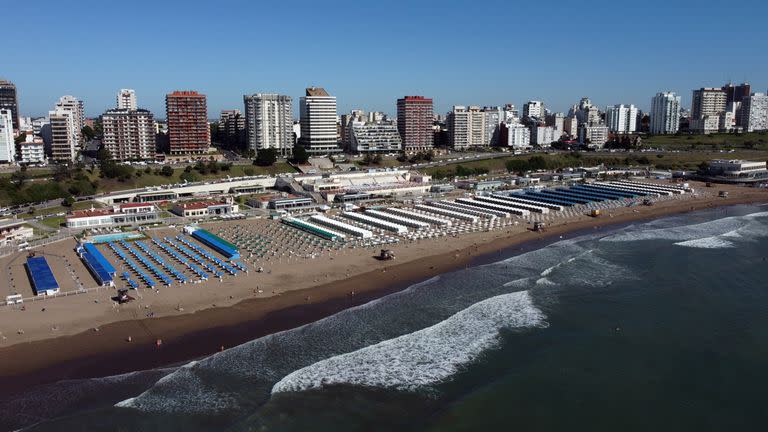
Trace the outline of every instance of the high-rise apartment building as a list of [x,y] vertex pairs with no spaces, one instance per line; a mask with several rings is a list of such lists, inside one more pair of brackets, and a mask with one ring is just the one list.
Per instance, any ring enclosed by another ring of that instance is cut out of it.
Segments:
[[513,120],[503,122],[500,127],[499,138],[499,145],[502,146],[511,147],[517,149],[525,149],[531,147],[531,133],[528,127]]
[[618,104],[620,105],[608,106],[605,113],[606,115],[606,124],[611,132],[623,134],[631,134],[637,131],[637,123],[638,109],[632,104],[628,105]]
[[546,116],[546,125],[554,128],[555,133],[557,140],[563,135],[564,131],[565,121],[565,117],[563,113],[553,113]]
[[579,143],[585,145],[592,147],[602,148],[607,141],[608,141],[609,131],[608,127],[604,125],[595,125],[581,124],[578,129],[578,133]]
[[544,107],[544,103],[540,101],[529,101],[523,105],[523,118],[533,118],[544,119],[545,108]]
[[13,129],[18,130],[20,125],[19,124],[18,99],[16,86],[12,82],[5,80],[0,80],[0,109],[9,109],[11,112]]
[[730,111],[734,113],[736,126],[745,127],[744,121],[741,117],[742,110],[741,108],[743,99],[751,95],[751,86],[747,83],[743,83],[739,85],[734,85],[729,83],[722,87],[726,94],[726,110]]
[[678,132],[680,120],[680,108],[681,98],[673,92],[660,92],[653,97],[651,102],[650,123],[650,133],[655,134],[674,134]]
[[71,95],[65,95],[60,98],[56,105],[56,109],[61,109],[70,111],[74,114],[72,116],[76,133],[78,148],[82,148],[84,144],[84,138],[82,134],[82,129],[85,124],[84,109],[84,105],[83,101],[79,100],[75,97]]
[[694,132],[706,134],[716,132],[720,129],[720,115],[727,110],[727,92],[721,88],[702,88],[693,91],[692,100],[690,128]]
[[358,153],[383,153],[396,152],[402,150],[402,141],[396,125],[390,122],[362,122],[354,121],[349,125],[350,145],[351,151]]
[[486,140],[485,113],[477,106],[454,106],[452,111],[448,115],[446,123],[449,130],[449,141],[451,146],[455,149],[464,149],[472,147],[477,147],[486,146],[489,140]]
[[9,163],[14,162],[15,158],[16,150],[13,122],[13,113],[11,109],[7,108],[0,108],[0,162]]
[[118,93],[116,97],[116,103],[117,109],[135,110],[138,108],[137,103],[136,94],[133,89],[121,89]]
[[155,158],[156,146],[155,126],[152,113],[143,109],[125,109],[117,108],[106,111],[101,117],[103,132],[103,145],[110,153],[113,159],[119,161],[150,160]]
[[229,110],[222,110],[219,117],[218,130],[219,137],[225,140],[225,143],[230,144],[238,145],[244,142],[245,138],[246,122],[246,118],[239,109],[233,109]]
[[337,153],[341,151],[339,144],[337,125],[337,110],[336,97],[329,95],[324,88],[312,87],[306,89],[305,96],[300,99],[300,112],[301,134],[298,142],[311,154],[322,154]]
[[25,141],[21,142],[19,146],[20,150],[19,155],[19,162],[25,164],[36,164],[40,165],[46,163],[44,145],[43,139],[34,135],[32,131],[27,131],[26,134]]
[[49,112],[50,130],[50,147],[49,151],[52,161],[60,163],[71,163],[76,159],[78,146],[79,148],[78,139],[79,134],[77,128],[78,121],[76,118],[78,114],[73,110],[57,106],[54,110]]
[[764,93],[754,93],[754,94],[747,96],[742,99],[741,114],[744,130],[748,132],[768,130],[768,96]]
[[168,125],[169,146],[171,155],[194,154],[204,154],[210,146],[210,128],[208,122],[206,96],[195,91],[176,91],[166,95],[166,117]]
[[276,94],[258,93],[244,96],[246,138],[248,148],[256,152],[266,149],[273,148],[282,156],[291,156],[293,147],[293,118],[292,97]]
[[739,85],[734,85],[729,83],[722,87],[722,89],[726,94],[726,104],[730,104],[736,102],[742,102],[743,98],[747,97],[751,95],[751,87],[749,83],[743,83]]
[[401,138],[404,151],[415,151],[428,150],[432,148],[434,144],[434,136],[432,127],[433,123],[433,100],[422,96],[407,96],[397,100],[397,126]]
[[726,91],[720,88],[700,88],[702,89],[693,90],[692,99],[691,116],[695,119],[699,119],[709,115],[717,115],[726,110],[727,104],[727,95]]

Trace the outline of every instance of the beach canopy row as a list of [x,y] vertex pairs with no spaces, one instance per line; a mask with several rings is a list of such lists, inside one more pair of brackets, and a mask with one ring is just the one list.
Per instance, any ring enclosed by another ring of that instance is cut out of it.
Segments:
[[204,229],[197,229],[191,233],[192,237],[209,247],[220,253],[224,256],[231,260],[240,258],[239,252],[236,246],[216,235]]
[[144,281],[148,288],[154,288],[156,284],[155,280],[151,277],[137,264],[112,242],[108,242],[107,245],[118,257],[124,261],[126,265],[138,275],[140,279]]
[[148,259],[144,255],[124,241],[120,241],[119,244],[132,255],[137,259],[153,274],[166,286],[170,286],[173,281],[170,277],[157,267]]
[[79,256],[87,268],[95,278],[100,285],[105,286],[111,285],[113,283],[113,279],[116,273],[116,269],[112,265],[97,248],[94,244],[86,242],[80,245],[76,250]]
[[175,238],[196,252],[201,255],[206,259],[222,268],[228,273],[232,275],[236,275],[239,271],[239,270],[203,249],[193,243],[189,241],[182,235],[179,235]]
[[[165,237],[164,240],[167,244],[171,246],[190,259],[198,264],[217,277],[222,277],[224,273],[214,268],[201,257],[186,247],[178,243],[169,237]],[[207,280],[209,277],[207,273],[192,263],[184,259],[184,263],[196,274],[203,280]],[[178,257],[178,254],[173,255]]]

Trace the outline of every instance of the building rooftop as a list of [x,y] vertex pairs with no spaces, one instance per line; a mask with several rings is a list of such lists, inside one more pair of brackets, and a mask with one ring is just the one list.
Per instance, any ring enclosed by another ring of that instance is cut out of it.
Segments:
[[205,201],[198,201],[182,203],[177,204],[177,206],[183,209],[188,210],[193,210],[206,209],[209,207],[219,205],[225,205],[228,203],[218,201],[209,200]]
[[114,210],[111,208],[101,208],[97,209],[75,210],[70,212],[66,217],[68,219],[87,217],[101,216],[105,216],[109,215],[114,214]]
[[306,96],[330,96],[326,91],[324,88],[316,87],[308,87],[310,88],[306,88]]

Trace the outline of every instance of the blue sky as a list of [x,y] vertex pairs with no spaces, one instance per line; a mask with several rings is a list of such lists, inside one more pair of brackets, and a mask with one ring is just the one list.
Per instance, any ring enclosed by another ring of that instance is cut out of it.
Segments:
[[666,89],[682,95],[684,105],[688,107],[692,88],[748,80],[756,92],[768,89],[768,4],[752,0],[730,3],[711,1],[548,1],[544,2],[421,0],[372,2],[282,1],[155,1],[111,2],[83,0],[75,2],[12,2],[2,9],[13,16],[4,20],[0,33],[6,33],[0,76],[17,83],[22,115],[44,115],[61,95],[72,94],[84,100],[87,116],[97,116],[112,105],[119,88],[135,88],[141,106],[164,118],[164,94],[177,89],[197,90],[208,95],[209,117],[216,118],[220,109],[241,108],[243,93],[276,92],[293,96],[295,106],[305,87],[317,84],[338,97],[339,113],[355,108],[395,113],[395,99],[407,94],[419,94],[434,98],[436,111],[445,112],[453,105],[496,105],[538,99],[555,111],[564,111],[584,95],[600,106],[629,102],[647,110],[652,94]]

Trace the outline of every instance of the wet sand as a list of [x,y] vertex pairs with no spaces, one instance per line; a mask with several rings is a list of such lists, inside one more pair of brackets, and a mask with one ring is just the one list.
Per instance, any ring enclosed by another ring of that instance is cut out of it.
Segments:
[[[170,295],[152,306],[155,317],[147,318],[127,310],[116,312],[104,303],[93,303],[93,296],[107,298],[115,289],[27,304],[27,311],[0,311],[0,327],[7,337],[0,346],[0,376],[3,382],[1,393],[6,395],[35,384],[67,379],[110,375],[178,363],[209,354],[264,335],[306,324],[346,308],[361,304],[434,276],[483,261],[494,261],[565,237],[578,235],[584,232],[705,208],[739,204],[768,202],[768,190],[717,186],[730,191],[729,198],[708,197],[668,201],[649,207],[617,208],[598,218],[580,217],[574,220],[564,220],[550,226],[545,233],[535,233],[522,226],[495,231],[474,233],[455,238],[442,238],[395,246],[397,261],[381,262],[373,259],[371,250],[335,256],[332,261],[325,256],[311,262],[276,264],[270,276],[252,273],[251,279],[230,278],[223,282],[206,282],[212,286],[191,287],[196,293],[185,293],[184,313],[173,308],[177,298]],[[6,329],[18,326],[23,321],[49,314],[46,318],[54,317],[62,322],[58,335],[45,325],[18,335],[7,334]],[[264,287],[265,293],[258,295],[253,294],[252,280]],[[58,311],[53,302],[66,301]],[[156,347],[156,339],[162,339],[162,347]],[[94,321],[98,322],[99,331],[93,331]],[[74,314],[68,324],[66,318],[67,314]]]

